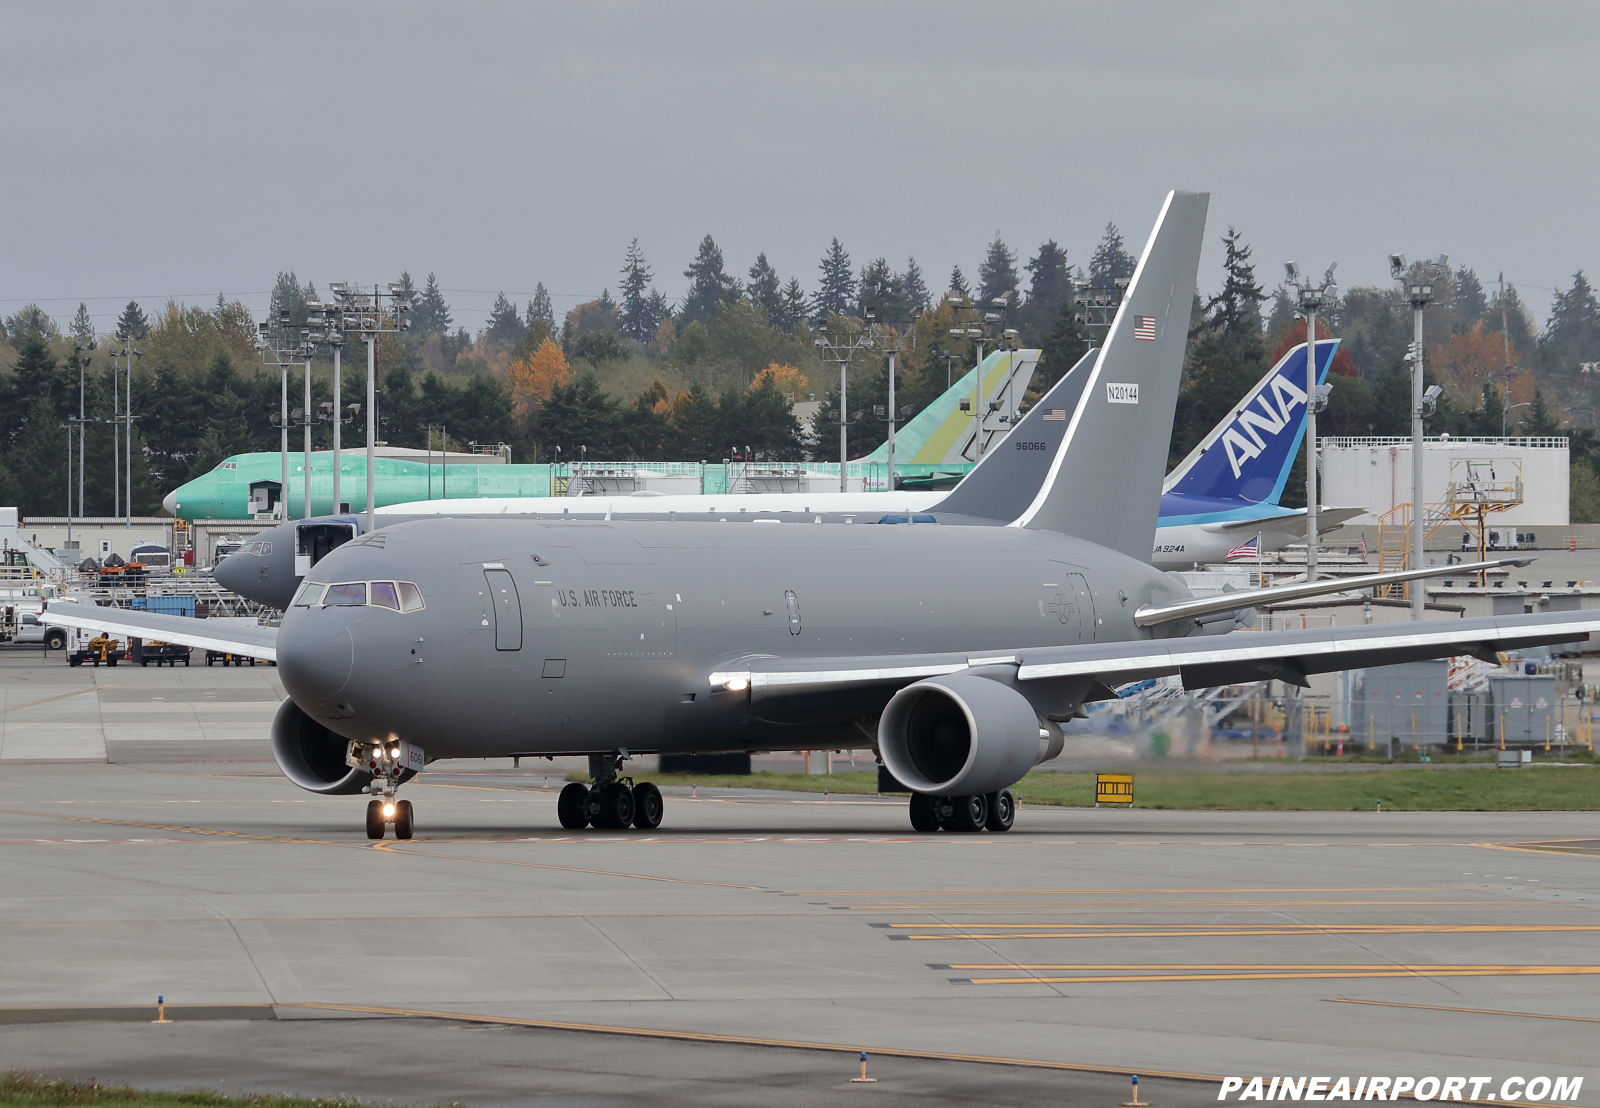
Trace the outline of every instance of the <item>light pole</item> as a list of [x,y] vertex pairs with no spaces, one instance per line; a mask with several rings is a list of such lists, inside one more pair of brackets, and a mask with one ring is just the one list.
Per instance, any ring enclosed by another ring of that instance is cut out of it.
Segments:
[[[131,529],[131,386],[132,366],[135,359],[142,358],[142,352],[132,345],[134,341],[143,338],[142,334],[131,333],[121,337],[124,344],[120,351],[114,348],[111,352],[113,375],[113,413],[111,419],[113,426],[113,473],[114,515],[126,515],[125,527]],[[119,405],[117,360],[120,356],[123,362],[123,371],[126,375],[126,404]],[[126,442],[122,441],[122,425],[126,423]]]
[[877,320],[875,308],[863,305],[863,314],[868,326],[868,332],[875,344],[885,351],[888,361],[888,386],[885,413],[887,421],[887,449],[888,479],[886,491],[895,491],[895,440],[897,420],[903,415],[896,407],[896,360],[902,346],[909,342],[911,349],[915,349],[915,312],[904,336],[894,325]]
[[847,372],[851,361],[858,351],[870,349],[873,344],[870,333],[851,336],[849,342],[833,339],[824,322],[821,336],[813,341],[823,361],[834,361],[839,366],[840,378],[839,406],[840,440],[840,492],[847,492],[847,430],[849,419],[847,400]]
[[971,299],[957,292],[950,292],[949,298],[958,326],[948,329],[951,337],[973,341],[976,349],[975,380],[971,404],[973,417],[973,464],[981,462],[983,454],[983,381],[984,347],[991,330],[1002,326],[1010,298],[1009,294],[992,299],[986,310]]
[[1301,281],[1297,263],[1290,261],[1285,264],[1289,286],[1296,289],[1300,308],[1307,321],[1306,424],[1306,511],[1307,533],[1306,576],[1308,582],[1316,579],[1319,536],[1317,517],[1319,502],[1318,494],[1316,416],[1326,402],[1326,393],[1318,380],[1316,349],[1316,312],[1326,303],[1337,298],[1338,289],[1332,277],[1338,262],[1330,264],[1319,287],[1308,279]]
[[1530,402],[1525,402],[1512,405],[1508,404],[1502,404],[1502,438],[1507,437],[1507,418],[1509,411],[1515,408],[1530,407],[1532,406]]
[[[412,307],[403,286],[397,283],[388,284],[386,294],[375,285],[371,296],[342,282],[333,282],[328,285],[338,307],[338,329],[343,332],[358,331],[367,347],[366,440],[366,530],[375,528],[376,491],[375,487],[376,411],[376,347],[380,334],[403,332],[409,328],[408,314]],[[388,311],[384,307],[385,297],[388,301]]]
[[[85,454],[84,441],[86,424],[91,421],[86,418],[85,405],[85,373],[90,362],[89,351],[96,349],[96,344],[92,339],[86,346],[81,343],[75,343],[75,358],[80,371],[80,409],[78,417],[68,421],[76,426],[78,437],[78,514],[85,514],[84,485],[84,464]],[[70,431],[69,434],[69,496],[68,543],[71,544],[72,534],[70,471]]]
[[[1412,371],[1412,492],[1410,569],[1421,569],[1423,559],[1423,438],[1425,413],[1423,347],[1424,312],[1433,295],[1433,283],[1448,272],[1448,255],[1441,254],[1433,261],[1419,264],[1411,273],[1403,254],[1390,254],[1391,276],[1403,284],[1413,311],[1414,339],[1409,357]],[[1425,589],[1416,583],[1408,583],[1413,621],[1420,621],[1423,617]]]

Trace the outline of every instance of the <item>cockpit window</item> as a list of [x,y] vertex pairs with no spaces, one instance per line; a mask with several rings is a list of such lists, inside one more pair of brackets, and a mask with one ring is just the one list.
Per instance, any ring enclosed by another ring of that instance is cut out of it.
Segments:
[[270,556],[273,551],[273,544],[270,542],[252,542],[245,547],[243,552],[248,554],[260,556]]
[[293,601],[291,606],[378,606],[405,613],[421,610],[426,606],[416,583],[383,581],[365,582],[347,582],[329,585],[308,582],[303,582]]
[[398,588],[401,605],[401,611],[406,612],[421,610],[425,606],[418,587],[412,582],[398,582]]
[[330,585],[323,597],[322,604],[329,606],[354,606],[365,605],[367,601],[367,586],[365,582],[352,582]]

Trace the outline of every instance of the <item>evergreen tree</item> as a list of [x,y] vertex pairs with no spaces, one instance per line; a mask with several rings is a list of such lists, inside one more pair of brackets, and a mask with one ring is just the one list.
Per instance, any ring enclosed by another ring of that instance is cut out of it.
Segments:
[[541,282],[536,284],[534,298],[528,303],[528,325],[532,326],[535,321],[542,321],[553,330],[554,326],[553,308],[550,295]]
[[679,327],[684,327],[693,322],[706,320],[713,317],[723,302],[735,298],[739,292],[737,284],[724,270],[723,253],[708,233],[700,243],[696,257],[683,274],[691,283],[679,313]]
[[996,298],[1008,297],[1014,307],[1018,298],[1018,274],[1015,255],[1006,245],[998,232],[989,246],[979,272],[980,287],[979,298],[986,305]]
[[619,404],[604,392],[594,374],[583,373],[567,385],[554,387],[549,398],[537,411],[533,421],[534,433],[548,457],[554,457],[554,447],[560,446],[562,461],[578,461],[587,447],[587,457],[603,459],[615,457],[622,442],[622,412]]
[[[74,340],[86,348],[96,340],[96,332],[92,320],[85,304],[80,302],[76,313],[70,325],[70,332]],[[223,303],[219,291],[219,306]]]
[[660,290],[652,289],[651,293],[646,306],[646,318],[654,323],[647,341],[654,341],[659,333],[663,323],[671,318],[671,309],[670,305]]
[[626,253],[620,286],[621,328],[624,335],[640,342],[649,342],[660,320],[652,317],[651,308],[650,284],[653,275],[639,246],[638,239],[634,237]]
[[749,281],[745,290],[751,303],[763,309],[770,323],[780,325],[783,309],[783,290],[778,274],[768,261],[767,256],[762,251],[748,271]]
[[906,302],[912,311],[920,311],[929,308],[931,304],[931,295],[919,266],[914,256],[909,256],[905,271],[900,276],[903,291]]
[[[408,271],[403,270],[397,283],[400,285],[399,296],[415,305],[418,298],[418,294],[412,278]],[[307,290],[307,301],[317,299],[314,284],[308,283]]]
[[141,340],[149,335],[150,325],[148,318],[136,301],[130,301],[119,317],[116,332],[118,338]]
[[970,289],[967,281],[958,264],[952,270],[949,282],[949,291],[963,297],[970,296]]
[[849,315],[855,296],[855,285],[849,257],[836,236],[819,264],[821,275],[818,293],[813,305],[817,318],[824,318],[829,314]]
[[421,336],[447,333],[453,321],[449,307],[444,298],[434,273],[430,272],[422,294],[414,300],[411,315],[412,332]]
[[1092,287],[1110,288],[1116,278],[1131,277],[1135,267],[1135,259],[1125,250],[1123,237],[1114,223],[1108,223],[1101,241],[1091,258],[1089,269],[1089,282]]
[[783,293],[780,317],[782,327],[792,333],[810,317],[810,303],[797,278],[792,276]]
[[1488,301],[1482,285],[1473,270],[1465,266],[1460,266],[1455,275],[1455,294],[1454,299],[1457,316],[1455,326],[1458,330],[1467,331],[1488,313]]
[[[1295,319],[1298,309],[1285,286],[1281,285],[1272,293],[1273,307],[1266,323],[1266,332],[1270,335],[1278,335],[1295,326]],[[1318,334],[1319,339],[1323,337],[1322,328],[1319,323]]]
[[886,259],[880,257],[862,268],[858,294],[862,309],[873,308],[878,322],[893,323],[909,319],[909,310],[901,278],[893,272]]
[[512,303],[501,290],[494,304],[487,324],[486,337],[488,341],[508,347],[514,346],[521,337],[525,329],[523,322],[513,302]]
[[1531,436],[1554,436],[1560,433],[1559,419],[1549,411],[1541,388],[1536,388],[1533,400],[1530,405],[1526,421],[1520,429],[1523,434]]
[[1070,299],[1073,290],[1066,252],[1052,239],[1040,245],[1037,255],[1024,266],[1030,274],[1029,304],[1038,304],[1053,316],[1062,303]]
[[1600,358],[1600,303],[1581,268],[1574,275],[1571,290],[1557,292],[1554,296],[1550,315],[1544,333],[1538,341],[1545,364],[1551,368],[1573,369],[1578,362]]
[[[268,338],[277,345],[287,341],[286,332],[291,331],[297,332],[307,317],[304,298],[295,273],[291,271],[278,274],[269,302],[268,319]],[[137,309],[137,305],[131,302],[118,323],[117,336],[127,338],[129,323],[129,312]],[[284,311],[289,313],[286,323],[283,315]],[[139,311],[138,315],[141,320],[144,314]]]
[[1041,343],[1041,355],[1039,369],[1043,374],[1045,390],[1057,383],[1077,362],[1089,348],[1089,342],[1076,318],[1076,306],[1069,300],[1059,306],[1050,331]]
[[1260,303],[1266,299],[1265,293],[1255,281],[1250,248],[1242,243],[1242,235],[1232,225],[1223,239],[1226,250],[1224,264],[1226,275],[1223,289],[1206,304],[1211,313],[1214,328],[1231,333],[1253,332],[1259,339],[1261,331]]

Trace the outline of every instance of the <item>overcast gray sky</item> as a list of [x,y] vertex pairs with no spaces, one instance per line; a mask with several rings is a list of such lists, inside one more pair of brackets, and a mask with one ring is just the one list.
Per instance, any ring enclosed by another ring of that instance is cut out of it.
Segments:
[[167,297],[210,303],[219,290],[260,310],[279,269],[318,283],[437,273],[460,323],[477,328],[500,288],[524,303],[542,280],[560,311],[616,285],[625,247],[637,235],[663,292],[676,299],[699,238],[711,232],[740,277],[762,249],[780,272],[814,290],[820,254],[836,234],[856,263],[915,254],[936,291],[957,262],[970,277],[997,229],[1024,261],[1050,237],[1084,265],[1108,220],[1139,250],[1168,188],[1212,192],[1202,289],[1220,284],[1218,238],[1231,222],[1242,230],[1269,287],[1290,257],[1317,271],[1336,258],[1343,285],[1387,281],[1386,252],[1449,253],[1489,282],[1502,269],[1540,316],[1577,267],[1600,267],[1594,101],[1600,6],[1592,3],[712,3],[42,3],[6,0],[0,90],[0,198],[5,222],[0,311],[35,299],[64,323],[84,299],[104,330],[130,296],[155,309]]

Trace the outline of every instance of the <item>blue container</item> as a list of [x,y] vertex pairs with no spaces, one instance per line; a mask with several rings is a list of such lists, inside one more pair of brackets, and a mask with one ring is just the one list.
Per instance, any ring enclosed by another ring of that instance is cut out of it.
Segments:
[[158,614],[191,617],[195,617],[196,607],[196,599],[190,596],[151,596],[132,598],[132,608],[136,611],[146,611]]

